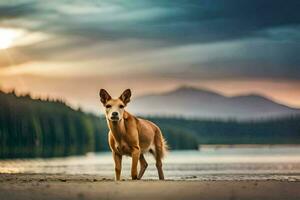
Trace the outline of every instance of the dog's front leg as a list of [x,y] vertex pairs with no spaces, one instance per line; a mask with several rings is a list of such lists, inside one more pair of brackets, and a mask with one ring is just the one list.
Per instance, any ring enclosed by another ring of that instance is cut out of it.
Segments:
[[121,171],[122,165],[122,155],[119,154],[115,152],[113,152],[113,156],[115,164],[115,178],[117,181],[120,180]]
[[137,176],[137,172],[138,162],[140,155],[140,149],[137,145],[136,147],[133,147],[132,152],[132,165],[131,172],[132,180],[136,180],[138,178]]

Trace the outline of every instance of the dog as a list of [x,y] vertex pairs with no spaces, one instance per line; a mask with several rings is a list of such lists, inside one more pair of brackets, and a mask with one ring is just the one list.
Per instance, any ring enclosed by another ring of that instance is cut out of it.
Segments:
[[[100,97],[100,100],[104,106],[107,123],[109,130],[108,137],[110,149],[111,149],[115,165],[115,180],[120,180],[122,161],[122,155],[132,156],[131,176],[132,180],[141,179],[148,165],[143,154],[150,152],[155,157],[158,174],[160,180],[164,180],[164,174],[162,168],[162,160],[167,150],[167,145],[165,140],[159,127],[152,122],[134,116],[125,110],[126,106],[130,102],[131,94],[131,89],[126,89],[119,98],[113,99],[105,89],[101,89],[99,93]],[[140,169],[139,174],[137,174],[138,160],[140,163]]]

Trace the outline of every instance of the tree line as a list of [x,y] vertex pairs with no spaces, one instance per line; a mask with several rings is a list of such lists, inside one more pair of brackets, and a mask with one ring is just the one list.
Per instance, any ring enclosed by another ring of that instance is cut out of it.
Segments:
[[28,95],[18,97],[14,92],[6,93],[0,92],[0,157],[4,158],[19,157],[42,157],[63,156],[77,154],[82,154],[89,151],[99,151],[107,149],[106,141],[103,140],[107,134],[103,131],[106,123],[91,114],[86,114],[79,110],[74,110],[68,106],[63,101],[53,100],[43,100],[39,99],[35,100]]
[[[44,157],[63,156],[83,154],[93,151],[97,152],[110,150],[107,143],[107,125],[104,117],[85,113],[80,110],[75,110],[68,106],[65,102],[57,100],[52,100],[32,99],[29,95],[17,96],[14,92],[6,93],[0,91],[0,158]],[[232,120],[223,121],[217,120],[204,120],[195,119],[147,117],[158,124],[166,138],[171,149],[197,149],[199,144],[291,144],[300,143],[300,116],[296,116],[287,118],[245,122],[240,122]]]
[[300,144],[300,115],[292,116],[280,118],[266,119],[260,119],[249,121],[225,120],[189,119],[177,118],[152,118],[153,121],[157,123],[162,127],[170,127],[170,132],[175,132],[179,131],[196,137],[197,144]]

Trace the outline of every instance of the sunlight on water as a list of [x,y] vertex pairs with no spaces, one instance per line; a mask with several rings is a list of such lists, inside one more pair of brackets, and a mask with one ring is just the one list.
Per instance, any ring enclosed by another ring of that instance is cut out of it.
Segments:
[[[200,151],[174,151],[169,153],[164,161],[164,168],[165,174],[168,179],[211,179],[222,178],[226,179],[233,177],[243,180],[243,177],[264,179],[265,178],[274,178],[279,177],[279,179],[293,177],[298,179],[300,172],[300,147],[282,147],[280,148],[231,148],[209,149],[204,149]],[[34,173],[57,174],[93,174],[110,178],[114,177],[114,166],[110,152],[95,154],[91,153],[84,156],[75,156],[63,158],[37,159],[24,159],[4,160],[0,161],[0,173]],[[152,179],[156,179],[157,175],[154,158],[149,154],[145,157],[149,164],[149,166],[145,174],[145,178]],[[128,156],[123,159],[123,168],[122,175],[126,178],[130,177],[130,166],[131,160]]]

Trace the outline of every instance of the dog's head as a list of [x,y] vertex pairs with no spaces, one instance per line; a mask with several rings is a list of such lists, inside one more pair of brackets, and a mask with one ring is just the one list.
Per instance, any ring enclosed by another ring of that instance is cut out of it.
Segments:
[[130,89],[126,89],[121,95],[119,98],[115,99],[113,99],[105,89],[101,89],[99,93],[100,97],[100,100],[105,108],[105,110],[106,118],[111,121],[119,121],[123,119],[124,111],[124,110],[126,106],[130,101],[131,94],[131,90]]

